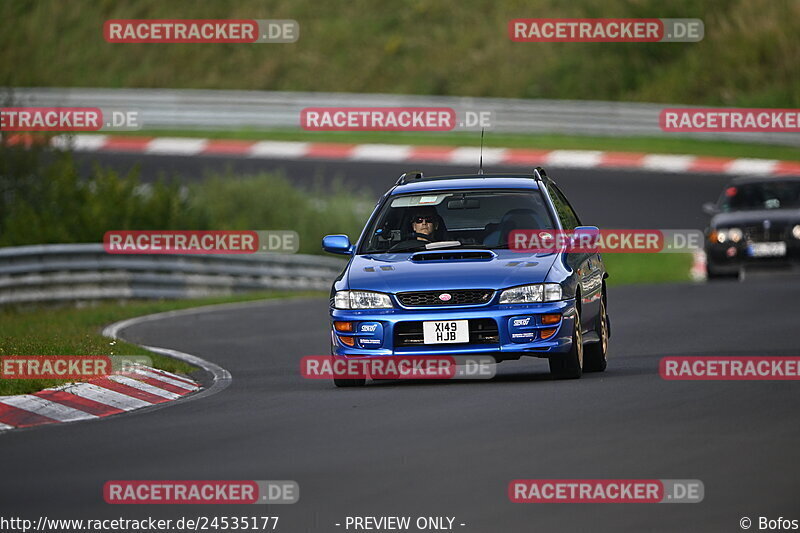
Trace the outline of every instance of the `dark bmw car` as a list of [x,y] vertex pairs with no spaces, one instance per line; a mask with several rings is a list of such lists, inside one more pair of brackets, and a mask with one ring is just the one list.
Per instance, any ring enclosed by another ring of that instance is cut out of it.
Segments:
[[787,178],[763,178],[744,177],[735,179],[726,186],[717,203],[704,204],[704,211],[712,216],[706,235],[705,249],[707,257],[708,278],[714,278],[739,275],[745,268],[758,267],[800,267],[800,177]]

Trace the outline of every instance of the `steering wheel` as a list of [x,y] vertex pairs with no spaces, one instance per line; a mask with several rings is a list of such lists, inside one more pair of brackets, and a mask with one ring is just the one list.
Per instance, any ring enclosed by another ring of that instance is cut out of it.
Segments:
[[400,251],[406,248],[410,249],[414,247],[413,245],[423,246],[428,243],[432,242],[432,235],[422,234],[424,233],[410,232],[404,240],[398,242],[392,246],[387,251],[389,252]]

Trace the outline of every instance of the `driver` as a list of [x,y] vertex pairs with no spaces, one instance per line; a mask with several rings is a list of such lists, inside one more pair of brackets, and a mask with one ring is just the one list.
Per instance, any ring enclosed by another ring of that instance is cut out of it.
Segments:
[[427,241],[433,241],[435,233],[439,227],[439,218],[437,212],[432,208],[426,209],[418,209],[412,213],[411,222],[411,231],[417,235],[413,236],[418,240]]

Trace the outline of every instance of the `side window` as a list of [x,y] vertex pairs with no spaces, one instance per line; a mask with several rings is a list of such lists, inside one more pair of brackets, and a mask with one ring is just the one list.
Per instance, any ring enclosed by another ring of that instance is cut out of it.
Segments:
[[572,230],[576,227],[581,225],[580,221],[576,214],[563,194],[556,186],[554,183],[549,183],[547,187],[555,207],[564,229]]

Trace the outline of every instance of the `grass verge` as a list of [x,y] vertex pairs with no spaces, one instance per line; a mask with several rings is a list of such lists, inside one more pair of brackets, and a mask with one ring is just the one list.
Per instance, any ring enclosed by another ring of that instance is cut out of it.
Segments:
[[683,253],[645,254],[635,254],[614,253],[602,255],[603,260],[609,273],[608,286],[654,283],[681,282],[690,281],[690,270],[692,263],[692,255]]
[[[671,154],[682,154],[713,157],[758,158],[800,161],[800,148],[754,143],[744,143],[688,138],[640,137],[607,137],[549,134],[530,135],[524,134],[498,134],[487,132],[484,145],[488,148],[518,148],[548,150],[562,149],[571,150],[591,150]],[[243,129],[227,131],[187,130],[143,130],[128,132],[115,132],[114,135],[151,136],[158,137],[185,137],[260,141],[265,140],[311,142],[368,143],[455,146],[480,146],[480,133],[455,132],[451,133],[370,132],[310,132],[284,129],[266,130]]]
[[[155,313],[221,303],[240,302],[283,297],[287,296],[287,292],[260,292],[240,295],[172,301],[122,302],[106,302],[82,308],[68,307],[20,307],[0,310],[0,322],[3,326],[3,333],[0,339],[0,356],[21,355],[145,355],[151,358],[155,367],[172,372],[187,374],[196,368],[181,361],[149,352],[135,345],[120,341],[113,341],[101,335],[102,328],[110,323],[134,317]],[[0,379],[0,396],[29,393],[68,382],[61,380],[26,380]],[[320,292],[291,292],[292,296],[325,296]]]

